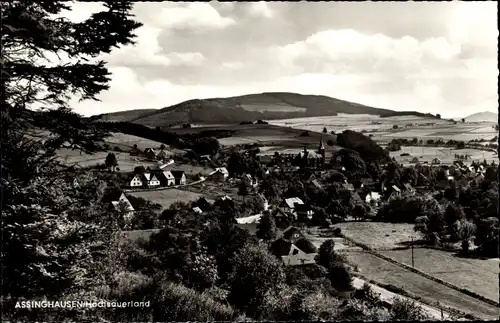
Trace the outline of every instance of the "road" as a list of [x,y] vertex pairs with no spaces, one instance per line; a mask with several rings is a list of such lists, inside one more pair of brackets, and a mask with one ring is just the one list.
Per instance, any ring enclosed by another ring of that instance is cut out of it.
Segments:
[[[409,298],[389,291],[379,286],[369,283],[362,279],[354,276],[353,281],[353,285],[356,289],[360,289],[366,282],[374,292],[379,294],[380,299],[392,305],[394,297],[398,297],[404,300],[409,300],[413,301],[418,305],[428,314],[434,318],[439,320],[442,318],[441,314],[441,310],[422,303]],[[443,312],[443,318],[446,319],[450,317],[450,314],[444,311]]]

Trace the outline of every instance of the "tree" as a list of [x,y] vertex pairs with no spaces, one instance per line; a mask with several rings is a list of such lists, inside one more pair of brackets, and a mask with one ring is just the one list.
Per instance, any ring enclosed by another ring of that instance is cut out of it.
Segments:
[[317,255],[315,259],[316,263],[328,269],[335,263],[340,262],[345,262],[345,258],[340,255],[336,253],[334,249],[335,243],[333,239],[329,239],[321,244]]
[[436,117],[439,119],[441,119],[441,115],[440,114],[436,114]]
[[393,125],[392,129],[393,127],[393,129],[397,129],[400,127],[397,125]]
[[232,261],[232,271],[229,279],[230,293],[228,298],[231,304],[244,311],[252,317],[259,319],[259,312],[257,311],[266,294],[274,292],[278,286],[284,283],[285,277],[283,266],[281,261],[267,251],[267,247],[263,245],[259,245],[247,244],[239,251]]
[[256,233],[257,237],[266,241],[271,241],[275,239],[277,235],[277,231],[276,224],[274,218],[271,214],[270,212],[265,212],[261,218],[259,223],[257,225],[257,231]]
[[324,134],[328,133],[328,131],[326,127],[323,128],[323,133],[326,133]]
[[163,150],[167,147],[163,144],[160,145],[160,150]]
[[356,204],[353,209],[352,212],[352,216],[357,220],[362,220],[366,219],[368,210],[367,209],[365,205],[361,204]]
[[[62,295],[77,291],[84,293],[93,284],[106,284],[115,266],[112,260],[117,253],[111,251],[118,229],[115,219],[110,218],[98,202],[103,183],[94,179],[87,185],[80,180],[80,190],[75,190],[72,185],[61,177],[65,167],[56,164],[52,158],[54,151],[63,146],[91,153],[98,149],[97,145],[107,134],[89,119],[84,119],[69,110],[70,94],[82,99],[95,99],[100,92],[109,88],[110,75],[103,61],[93,60],[116,47],[133,43],[133,31],[142,25],[129,18],[133,3],[126,1],[104,1],[104,9],[82,22],[76,23],[56,17],[62,10],[71,8],[63,1],[20,1],[1,3],[2,26],[2,77],[1,92],[3,100],[1,117],[2,195],[2,252],[3,294],[7,296],[31,298],[42,296],[56,299]],[[51,132],[52,136],[43,143],[34,141],[27,137],[35,126]],[[33,111],[37,106],[58,108],[51,111]],[[53,60],[56,56],[63,57],[64,62]]]
[[106,156],[105,163],[106,167],[110,168],[113,172],[114,171],[116,166],[118,166],[118,162],[116,156],[115,157],[114,153],[108,153],[107,158]]
[[466,220],[462,222],[461,223],[458,236],[462,241],[462,250],[466,255],[469,251],[470,243],[470,241],[474,236],[476,232],[476,226],[473,222],[467,221]]
[[398,321],[422,321],[430,318],[428,316],[424,311],[423,308],[416,304],[415,302],[408,299],[402,299],[397,296],[394,300],[390,310],[391,320]]
[[327,139],[327,145],[329,146],[333,146],[334,144],[333,140],[329,139],[328,141]]
[[136,166],[134,169],[134,173],[137,174],[144,174],[146,172],[146,168],[145,170],[144,166],[140,165],[142,166]]
[[461,119],[462,123],[465,123],[465,118],[463,118]]
[[244,196],[248,195],[249,191],[248,193],[249,188],[247,184],[243,179],[242,181],[240,181],[238,188],[238,195]]
[[480,252],[484,255],[490,257],[498,257],[499,253],[499,248],[498,244],[499,236],[499,219],[494,217],[490,217],[485,219],[481,219],[478,224],[477,229],[476,235],[474,243],[478,246]]
[[353,280],[348,268],[344,264],[340,262],[333,262],[328,269],[328,274],[327,276],[331,283],[332,287],[339,291],[345,291],[353,289],[352,282]]

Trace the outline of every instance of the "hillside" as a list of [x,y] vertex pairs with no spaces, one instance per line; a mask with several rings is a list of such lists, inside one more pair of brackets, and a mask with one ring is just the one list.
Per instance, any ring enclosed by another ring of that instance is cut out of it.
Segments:
[[481,112],[470,115],[469,116],[465,118],[466,122],[492,122],[497,123],[498,121],[498,115],[499,114],[487,111],[485,112]]
[[366,114],[379,115],[383,117],[410,115],[424,116],[424,114],[410,111],[398,112],[390,110],[374,108],[359,104],[324,96],[314,95],[305,95],[281,92],[264,93],[225,98],[201,99],[189,100],[166,108],[155,110],[135,110],[101,115],[94,118],[106,121],[127,121],[149,126],[170,126],[185,123],[208,124],[238,123],[242,121],[256,120],[261,119],[265,120],[306,117],[325,116],[334,116],[339,113],[352,114]]

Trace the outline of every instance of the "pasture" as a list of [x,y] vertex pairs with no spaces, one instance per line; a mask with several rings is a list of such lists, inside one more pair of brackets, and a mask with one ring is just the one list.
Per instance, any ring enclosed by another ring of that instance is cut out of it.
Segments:
[[[162,144],[163,143],[135,136],[122,133],[111,133],[111,135],[105,139],[105,143],[109,144],[112,147],[116,146],[128,151],[136,145],[137,145],[137,148],[143,151],[147,148],[159,149]],[[182,151],[172,148],[165,144],[166,149],[164,150],[171,155],[183,152]]]
[[420,234],[414,231],[414,224],[398,223],[368,222],[344,222],[333,225],[342,230],[342,233],[346,236],[373,249],[391,249],[399,247],[410,241],[412,236],[417,240],[420,239]]
[[[430,164],[433,158],[439,158],[443,164],[449,164],[453,163],[455,154],[462,155],[466,154],[471,156],[470,161],[476,160],[477,161],[481,161],[486,160],[491,163],[493,161],[497,162],[498,158],[493,151],[485,151],[477,149],[457,149],[442,147],[409,146],[402,146],[400,151],[390,152],[390,156],[395,158],[399,162],[405,164],[410,163],[413,158],[417,157],[421,163],[426,161]],[[402,153],[407,153],[411,156],[401,156]]]
[[438,283],[396,265],[366,252],[347,252],[345,254],[349,261],[357,265],[360,271],[359,274],[368,279],[376,281],[383,284],[390,284],[400,288],[414,295],[417,295],[426,301],[435,304],[438,302],[442,305],[453,308],[457,310],[470,313],[480,318],[490,320],[497,319],[500,312],[499,308]]
[[[446,251],[423,248],[414,248],[414,258],[415,268],[457,286],[471,291],[493,300],[498,301],[499,289],[498,279],[499,267],[499,263],[498,259],[483,260],[458,257]],[[399,262],[411,265],[411,250],[394,250],[381,252],[382,254]]]
[[177,189],[166,189],[162,190],[156,190],[127,193],[134,196],[143,198],[159,204],[165,209],[177,201],[186,202],[190,202],[199,199],[202,195],[194,192]]

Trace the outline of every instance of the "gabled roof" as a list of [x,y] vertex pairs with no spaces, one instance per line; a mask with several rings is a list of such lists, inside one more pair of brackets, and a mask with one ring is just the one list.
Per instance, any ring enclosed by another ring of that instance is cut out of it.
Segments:
[[413,190],[413,187],[408,183],[404,183],[403,185],[406,190],[411,191]]
[[184,171],[180,170],[174,170],[170,171],[173,176],[174,176],[174,178],[178,179],[183,178],[181,177],[185,174]]
[[174,179],[175,177],[173,175],[171,171],[163,171],[161,174],[167,179]]
[[142,183],[143,177],[139,174],[134,174],[134,175],[130,177],[130,181],[134,180],[135,179],[139,179]]
[[401,192],[400,188],[395,185],[392,185],[392,189],[397,192]]
[[342,184],[342,186],[344,189],[351,190],[351,191],[355,189],[354,188],[353,184],[349,183],[346,183]]
[[291,198],[285,199],[285,202],[289,208],[294,208],[295,206],[295,204],[304,204],[304,203],[301,199],[297,197],[295,197]]
[[116,211],[120,211],[120,204],[125,204],[126,206],[126,210],[129,211],[135,211],[135,210],[130,202],[127,198],[124,193],[122,193],[119,198],[118,201],[113,201],[111,202]]
[[144,173],[143,176],[147,181],[150,181],[151,179],[151,174],[149,173]]
[[319,182],[318,180],[314,179],[313,181],[312,179],[312,184],[318,188],[321,189],[323,189],[323,187]]

